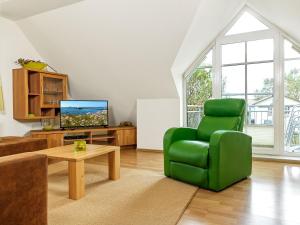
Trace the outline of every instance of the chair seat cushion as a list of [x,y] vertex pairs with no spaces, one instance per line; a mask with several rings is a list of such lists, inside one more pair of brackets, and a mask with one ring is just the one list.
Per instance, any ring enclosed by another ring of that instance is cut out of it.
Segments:
[[208,160],[208,155],[209,143],[200,141],[199,141],[180,140],[175,142],[170,146],[169,153],[169,157],[170,161],[184,163],[202,168],[207,168]]

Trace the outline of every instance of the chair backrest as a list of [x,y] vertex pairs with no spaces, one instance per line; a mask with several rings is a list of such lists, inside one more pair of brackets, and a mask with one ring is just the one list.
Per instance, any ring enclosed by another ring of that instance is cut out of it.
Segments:
[[205,102],[204,107],[204,116],[201,121],[198,127],[198,139],[205,141],[209,141],[212,133],[218,130],[227,130],[242,131],[243,129],[245,109],[245,99],[213,99]]

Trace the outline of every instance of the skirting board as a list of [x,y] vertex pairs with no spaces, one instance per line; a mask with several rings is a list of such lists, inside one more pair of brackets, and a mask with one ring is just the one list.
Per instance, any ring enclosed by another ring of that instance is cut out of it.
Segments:
[[[300,164],[300,157],[281,156],[266,155],[254,154],[253,154],[253,161],[258,161],[275,162],[287,163],[296,164]],[[149,149],[137,148],[138,151],[150,152],[155,153],[162,153],[163,151],[164,150],[154,149]]]
[[283,156],[267,155],[253,154],[253,160],[256,161],[276,162],[287,163],[296,164],[300,164],[300,157]]
[[151,149],[137,148],[137,151],[152,152],[157,153],[161,153],[164,151],[160,149]]

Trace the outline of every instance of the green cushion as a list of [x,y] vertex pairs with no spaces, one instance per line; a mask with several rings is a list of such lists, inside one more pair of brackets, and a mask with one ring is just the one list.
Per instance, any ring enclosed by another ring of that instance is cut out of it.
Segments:
[[207,168],[208,166],[208,152],[209,144],[205,142],[197,141],[182,140],[174,142],[170,147],[169,152],[169,160],[172,161],[184,163],[195,166],[203,168]]
[[210,140],[210,136],[216,131],[221,130],[229,130],[238,131],[240,122],[241,121],[241,117],[217,117],[205,116],[201,121],[198,128],[198,138],[203,141],[208,141]]
[[170,173],[172,178],[186,182],[191,184],[201,186],[199,187],[207,188],[208,184],[208,173],[207,169],[205,169],[185,164],[176,162],[170,162]]
[[244,114],[245,104],[245,100],[243,99],[213,99],[205,102],[204,107],[204,114],[207,116],[212,116],[221,117],[219,116],[232,117],[241,116]]

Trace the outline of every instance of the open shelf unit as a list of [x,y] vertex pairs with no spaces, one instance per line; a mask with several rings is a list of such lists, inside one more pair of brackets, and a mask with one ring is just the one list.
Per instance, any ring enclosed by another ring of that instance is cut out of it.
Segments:
[[89,131],[83,130],[79,130],[79,131],[75,133],[73,132],[64,134],[64,144],[68,144],[72,143],[77,140],[84,140],[89,144],[94,144],[100,141],[101,141],[108,145],[116,145],[117,131],[115,130],[87,130]]
[[45,71],[31,70],[22,68],[18,69],[13,69],[13,85],[14,107],[14,119],[24,121],[30,121],[44,119],[55,118],[59,113],[59,100],[67,100],[67,75],[63,74],[54,73]]
[[136,127],[108,127],[106,128],[86,128],[71,130],[57,130],[49,131],[35,130],[31,131],[31,136],[39,138],[47,138],[48,142],[48,148],[60,146],[69,144],[73,144],[77,140],[85,140],[89,144],[101,144],[110,145],[125,146],[129,146],[136,145]]
[[74,136],[74,138],[70,138],[70,136],[65,136],[64,141],[65,144],[73,143],[74,141],[79,140],[83,140],[87,141],[88,144],[92,144],[98,141],[103,141],[107,143],[105,144],[113,144],[115,142],[116,136],[114,134],[110,135],[95,135],[90,134],[90,136],[86,137],[79,137]]

